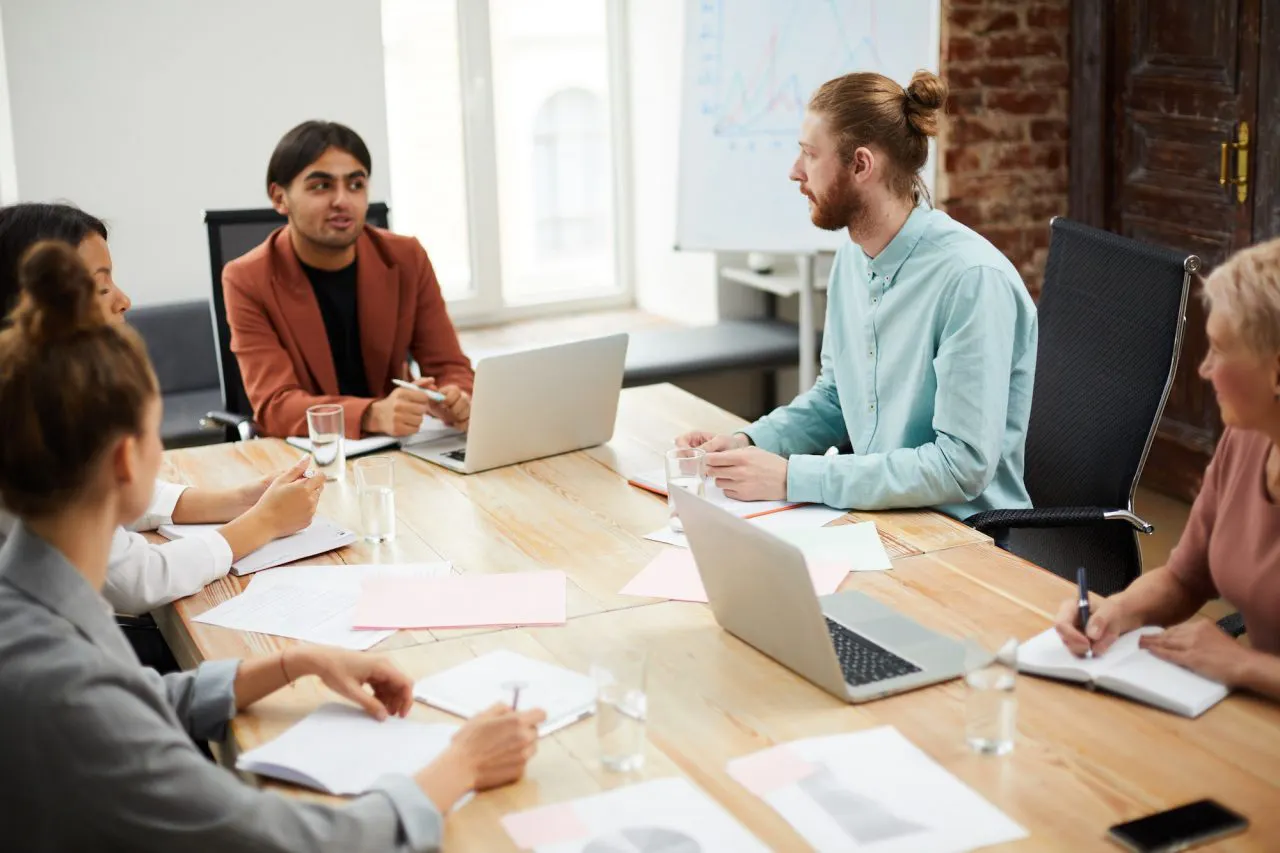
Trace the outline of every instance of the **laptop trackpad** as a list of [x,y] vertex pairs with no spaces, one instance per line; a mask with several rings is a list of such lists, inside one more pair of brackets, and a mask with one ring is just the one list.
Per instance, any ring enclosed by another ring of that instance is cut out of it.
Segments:
[[901,650],[909,647],[938,641],[938,634],[910,620],[894,616],[857,622],[848,627],[875,643],[889,648]]

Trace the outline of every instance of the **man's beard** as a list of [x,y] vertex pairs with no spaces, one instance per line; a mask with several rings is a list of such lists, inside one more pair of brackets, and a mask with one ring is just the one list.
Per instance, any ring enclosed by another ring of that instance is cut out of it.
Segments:
[[811,216],[813,224],[824,230],[835,231],[852,227],[865,218],[866,212],[865,202],[848,182],[839,182],[824,196],[814,198]]

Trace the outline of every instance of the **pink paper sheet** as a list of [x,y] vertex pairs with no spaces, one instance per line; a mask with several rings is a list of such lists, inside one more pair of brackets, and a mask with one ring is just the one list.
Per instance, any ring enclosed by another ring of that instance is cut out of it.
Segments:
[[807,777],[819,769],[816,765],[798,756],[784,744],[752,754],[730,762],[727,768],[730,776],[757,796],[763,797],[770,793]]
[[518,848],[529,850],[544,845],[561,843],[586,838],[590,830],[574,810],[572,803],[561,803],[503,816],[500,822]]
[[375,578],[364,582],[354,619],[356,629],[415,629],[565,624],[566,618],[566,576],[561,570],[475,575],[455,575],[437,578]]

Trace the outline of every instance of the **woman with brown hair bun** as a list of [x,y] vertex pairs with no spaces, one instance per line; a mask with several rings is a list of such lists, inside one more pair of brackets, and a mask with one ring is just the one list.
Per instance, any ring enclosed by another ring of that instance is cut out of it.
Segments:
[[536,746],[540,710],[521,713],[497,707],[465,724],[439,759],[412,776],[385,776],[372,791],[343,807],[306,803],[249,787],[202,756],[191,740],[221,738],[233,714],[301,677],[316,675],[330,688],[378,718],[408,715],[413,703],[411,681],[382,656],[300,645],[260,659],[206,663],[194,672],[160,675],[141,666],[113,622],[102,595],[115,530],[148,506],[162,454],[159,432],[161,404],[154,374],[138,336],[125,326],[107,326],[94,298],[92,278],[75,251],[63,242],[45,242],[31,249],[20,266],[24,294],[0,338],[0,495],[19,521],[0,553],[0,764],[5,773],[0,819],[7,845],[25,851],[400,851],[438,850],[443,816],[468,790],[503,785],[520,777]]
[[[149,544],[144,538],[121,527],[113,541],[104,595],[114,610],[127,615],[142,614],[171,601],[193,593],[229,571],[232,562],[277,537],[295,532],[311,522],[323,483],[321,478],[303,478],[308,459],[304,458],[291,469],[226,490],[196,489],[158,480],[151,504],[126,526],[135,531],[152,529],[166,523],[226,523],[214,537],[193,537],[162,544]],[[124,323],[131,301],[115,282],[106,225],[98,218],[67,204],[20,203],[0,208],[0,327],[21,296],[18,272],[20,259],[40,240],[60,240],[73,248],[90,272],[96,304],[108,324]],[[0,544],[15,523],[14,517],[0,504]],[[159,653],[144,655],[148,663],[159,663]],[[146,641],[138,646],[140,653],[156,645]]]
[[[961,519],[984,510],[1031,507],[1023,479],[1023,455],[1031,402],[1037,338],[1036,309],[1015,267],[986,239],[931,206],[921,174],[947,93],[946,83],[928,71],[917,71],[906,88],[880,73],[853,73],[824,83],[811,98],[800,130],[799,153],[789,175],[808,202],[811,221],[821,229],[847,231],[849,238],[838,250],[830,276],[820,375],[814,387],[735,435],[690,432],[677,442],[708,450],[708,468],[728,495],[745,500],[785,500],[864,510],[928,506]],[[848,445],[853,453],[827,455],[827,449]]]

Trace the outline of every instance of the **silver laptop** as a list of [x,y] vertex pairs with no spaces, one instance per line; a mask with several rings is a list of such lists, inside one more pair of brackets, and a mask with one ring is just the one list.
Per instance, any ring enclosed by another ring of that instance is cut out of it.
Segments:
[[477,472],[601,444],[612,438],[622,382],[628,335],[614,335],[487,357],[477,363],[468,434],[404,447],[405,452],[464,474]]
[[716,620],[727,631],[822,688],[847,702],[864,702],[958,677],[964,672],[964,645],[930,630],[864,594],[850,591],[819,598],[814,590],[800,549],[683,490],[674,490],[674,500]]

